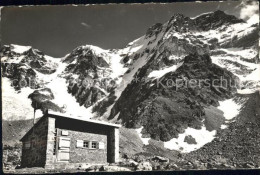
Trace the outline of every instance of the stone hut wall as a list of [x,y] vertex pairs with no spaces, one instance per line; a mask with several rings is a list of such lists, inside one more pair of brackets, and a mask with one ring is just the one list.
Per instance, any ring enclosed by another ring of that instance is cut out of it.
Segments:
[[[106,163],[107,161],[107,136],[93,133],[81,132],[77,131],[67,130],[68,134],[68,136],[62,136],[61,133],[62,129],[57,129],[57,136],[60,137],[66,137],[70,138],[70,156],[69,163]],[[77,147],[77,140],[90,141],[94,141],[98,143],[100,142],[104,143],[104,149],[98,149],[100,148],[94,149],[81,147]]]
[[48,128],[48,117],[43,117],[45,118],[41,118],[39,122],[35,125],[33,130],[23,139],[22,155],[21,166],[24,167],[44,167],[46,159],[47,136]]

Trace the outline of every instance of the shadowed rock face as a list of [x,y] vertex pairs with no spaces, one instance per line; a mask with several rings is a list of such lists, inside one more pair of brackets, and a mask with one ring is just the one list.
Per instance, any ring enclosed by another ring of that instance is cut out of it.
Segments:
[[92,49],[83,47],[78,47],[69,55],[63,61],[68,64],[65,70],[65,75],[63,76],[67,79],[68,85],[68,92],[72,94],[76,99],[78,103],[82,106],[83,105],[87,108],[95,103],[105,96],[114,89],[113,79],[110,78],[111,70],[109,67],[109,65],[103,57],[95,54]]
[[94,68],[96,66],[104,67],[108,67],[108,63],[102,57],[95,55],[95,54],[92,49],[83,47],[79,47],[75,49],[64,59],[64,62],[69,63],[73,62],[75,59],[78,64],[80,63],[80,61],[88,63],[88,67],[86,67],[86,69],[90,68]]
[[163,26],[164,25],[160,23],[156,23],[156,24],[149,28],[146,33],[146,38],[148,38],[154,35],[158,35],[161,31]]
[[226,26],[232,24],[240,23],[244,23],[245,22],[241,19],[239,19],[232,15],[228,15],[223,12],[223,11],[218,10],[213,13],[207,14],[202,15],[198,17],[194,20],[195,23],[198,28],[204,31],[212,29],[215,29],[221,26],[226,25]]
[[8,63],[1,63],[2,75],[4,77],[8,77],[11,81],[12,86],[17,90],[20,90],[21,88],[30,86],[36,88],[40,87],[39,86],[36,80],[36,74],[34,70],[28,66],[22,64]]
[[258,45],[259,39],[258,33],[259,31],[259,26],[256,26],[255,28],[246,35],[242,37],[238,38],[236,35],[228,42],[221,44],[221,47],[226,48],[235,47],[239,47],[237,48],[242,47],[251,47],[255,45]]
[[20,61],[16,62],[16,63],[20,65],[27,65],[36,70],[44,74],[50,74],[55,72],[56,70],[57,65],[55,63],[49,62],[46,59],[44,53],[36,49],[31,48],[26,51],[25,51],[22,53],[18,53],[13,51],[13,48],[15,48],[11,45],[6,45],[1,48],[0,53],[1,57],[8,57],[8,60],[3,61],[5,62],[9,62],[8,61],[13,59],[17,59]]
[[51,74],[55,72],[56,70],[57,64],[54,63],[50,61],[47,61],[43,53],[36,49],[31,48],[28,50],[22,53],[18,53],[13,51],[14,46],[10,45],[6,45],[1,48],[0,53],[1,58],[5,58],[2,61],[1,59],[2,76],[10,78],[12,82],[12,87],[13,85],[17,91],[23,87],[29,87],[36,89],[40,87],[40,85],[36,78],[36,71],[37,71],[44,74]]
[[[132,63],[125,66],[132,66],[134,62],[143,59],[147,60],[146,64],[136,72],[132,81],[126,88],[113,106],[109,118],[115,120],[115,116],[125,127],[134,128],[144,127],[142,133],[144,137],[150,137],[157,140],[167,141],[183,132],[185,128],[190,127],[199,129],[205,116],[205,108],[212,106],[216,107],[220,104],[218,101],[233,97],[239,84],[239,79],[227,70],[212,63],[212,58],[208,55],[215,55],[219,56],[227,54],[221,48],[242,46],[249,47],[253,47],[256,43],[252,36],[257,37],[256,31],[258,26],[236,39],[216,38],[195,34],[199,32],[205,32],[209,30],[216,30],[216,33],[229,30],[230,25],[239,23],[244,24],[244,21],[221,11],[205,14],[193,19],[180,14],[175,14],[166,24],[156,24],[149,28],[144,38],[149,40],[147,47],[136,53],[130,56],[128,55],[122,60],[125,63],[132,59]],[[159,71],[180,63],[184,63],[174,72],[167,73],[158,80],[149,79],[148,75],[154,71]],[[107,108],[114,103],[114,97],[111,93],[110,96],[93,108],[95,113],[103,107]],[[165,87],[169,80],[183,83],[195,80],[196,87],[173,85],[170,84],[170,88]],[[235,71],[238,75],[243,74],[248,74],[253,70],[243,65],[233,64],[243,69],[242,72]],[[232,36],[227,32],[227,38]],[[223,60],[223,62],[228,62],[231,64],[229,60]],[[131,67],[126,74],[132,71]],[[201,80],[199,87],[197,83]],[[100,115],[104,114],[103,111]]]
[[[158,79],[148,82],[141,81],[137,82],[133,82],[127,87],[113,107],[110,117],[112,119],[119,111],[120,113],[118,119],[127,127],[137,127],[144,126],[143,134],[157,140],[167,141],[172,138],[177,137],[178,133],[184,132],[184,129],[188,127],[201,128],[202,123],[201,122],[205,115],[204,107],[212,105],[217,107],[219,99],[220,100],[232,97],[237,88],[228,85],[221,87],[221,77],[229,81],[233,86],[238,80],[238,78],[228,71],[212,63],[210,57],[206,55],[191,54],[184,58],[184,63],[175,72],[171,72]],[[141,78],[145,77],[147,69],[144,66],[135,77]],[[169,85],[169,82],[178,82],[177,85],[173,83]]]
[[[243,19],[239,19],[232,15],[227,14],[222,11],[219,10],[212,13],[204,14],[194,19],[192,19],[181,14],[174,14],[171,18],[167,24],[166,30],[164,31],[168,32],[170,30],[174,30],[174,31],[182,33],[190,31],[206,31],[215,29],[222,26],[227,26],[233,24],[240,23],[244,23]],[[161,29],[162,29],[162,25],[160,24],[156,24],[150,28],[149,29],[146,35],[147,36],[152,36],[152,34],[158,34]]]
[[169,30],[174,30],[174,31],[183,33],[184,32],[193,31],[197,30],[197,28],[193,20],[188,17],[183,16],[185,15],[179,14],[174,14],[171,18],[167,24],[166,32],[171,31]]

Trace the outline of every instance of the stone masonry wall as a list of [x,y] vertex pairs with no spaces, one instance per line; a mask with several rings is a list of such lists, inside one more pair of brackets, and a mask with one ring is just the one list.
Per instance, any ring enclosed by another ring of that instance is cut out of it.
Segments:
[[108,162],[112,163],[119,162],[119,129],[117,128],[111,128],[111,129],[108,134]]
[[[98,134],[75,131],[68,130],[68,136],[62,136],[63,137],[68,137],[71,139],[70,142],[70,158],[69,163],[106,163],[107,161],[107,136]],[[77,147],[77,140],[95,141],[99,142],[103,142],[105,146],[104,145],[104,149],[95,149],[83,148]],[[57,134],[59,136],[61,136],[62,129],[58,129]]]
[[[63,118],[56,118],[55,123],[55,129],[57,129],[57,137],[61,136],[61,131],[64,130],[64,131],[68,131],[68,136],[62,136],[63,137],[68,137],[71,139],[70,142],[70,158],[69,163],[85,163],[94,164],[107,163],[108,159],[107,154],[107,149],[108,135],[109,131],[113,128],[109,127],[80,121]],[[77,140],[95,141],[104,143],[104,149],[95,149],[81,148],[77,147]],[[47,162],[50,166],[53,163],[58,163],[58,164],[62,163],[57,161],[57,157],[50,152],[49,152],[47,156],[48,156],[50,160],[53,156],[52,161]],[[50,147],[54,148],[55,143],[50,143]],[[52,118],[51,115],[50,118]]]
[[[27,149],[23,144],[22,154],[22,167],[36,167],[55,168],[56,165],[62,166],[63,165],[78,165],[82,163],[93,164],[104,164],[108,162],[117,162],[119,157],[119,137],[118,128],[93,124],[80,121],[64,119],[49,116],[41,118],[39,122],[34,126],[34,132],[30,132],[23,140],[23,143],[31,143],[31,147]],[[57,146],[56,137],[60,137],[63,130],[68,131],[68,135],[63,137],[70,137],[70,158],[68,162],[57,162],[57,152],[55,155],[55,150],[57,150]],[[77,140],[95,141],[104,143],[104,149],[97,149],[81,148],[77,147]]]
[[[48,138],[47,150],[46,163],[45,168],[49,169],[53,169],[59,167],[64,168],[69,165],[73,167],[77,167],[80,163],[89,164],[105,164],[108,162],[117,162],[119,157],[119,136],[118,129],[113,127],[97,124],[84,122],[77,120],[73,120],[55,116],[49,115]],[[60,137],[62,131],[68,131],[68,136],[61,136],[70,138],[70,157],[69,161],[57,161],[57,154],[58,153],[54,154],[54,146],[58,151],[58,143],[55,143],[55,132],[57,135],[57,137]],[[104,149],[95,149],[81,148],[77,147],[77,140],[84,140],[102,142],[104,143]]]
[[46,161],[45,168],[53,168],[53,162],[57,161],[56,160],[56,156],[54,154],[53,156],[55,141],[56,143],[55,132],[55,123],[56,119],[54,118],[48,117],[48,123],[47,140],[48,140],[46,150]]
[[[23,140],[22,157],[21,163],[22,167],[42,167],[45,165],[46,159],[47,136],[48,124],[48,118],[42,118],[41,121],[34,126],[34,131],[32,132]],[[30,148],[26,149],[24,144],[26,143],[30,143]]]

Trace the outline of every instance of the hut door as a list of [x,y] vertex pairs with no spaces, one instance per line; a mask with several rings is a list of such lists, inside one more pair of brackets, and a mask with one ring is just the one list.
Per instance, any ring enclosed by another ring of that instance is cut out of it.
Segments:
[[57,157],[58,161],[69,161],[70,153],[70,138],[62,137],[59,138],[58,150]]

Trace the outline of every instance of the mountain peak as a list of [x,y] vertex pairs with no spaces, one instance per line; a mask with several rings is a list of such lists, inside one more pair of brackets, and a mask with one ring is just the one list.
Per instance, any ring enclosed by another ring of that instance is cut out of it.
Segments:
[[183,14],[179,13],[175,13],[171,18],[172,19],[177,19],[180,18],[178,19],[183,18],[185,17]]
[[216,10],[213,14],[225,15],[226,13],[225,12],[220,10]]
[[155,24],[148,29],[146,33],[146,37],[151,37],[153,35],[157,35],[161,30],[163,25],[161,23],[157,23]]
[[43,56],[44,54],[44,53],[37,49],[33,49],[32,47],[30,48],[28,49],[30,50],[25,51],[24,54],[30,56]]
[[187,17],[182,14],[178,13],[174,14],[169,21],[167,26],[167,30],[172,29],[178,32],[186,32],[192,30],[201,30],[205,31],[213,29],[215,29],[224,25],[229,25],[239,23],[244,23],[244,21],[232,15],[226,14],[224,11],[218,10],[214,12],[205,13],[196,17],[192,18]]
[[107,55],[108,50],[104,50],[101,48],[96,46],[90,45],[82,45],[84,46],[80,46],[74,49],[71,53],[67,55],[63,61],[65,62],[69,62],[70,63],[77,58],[88,58],[92,57],[99,58],[99,57],[103,59],[106,63],[107,64],[109,63],[109,59]]
[[189,17],[185,16],[184,15],[179,13],[175,13],[171,18],[169,21],[169,23],[171,23],[177,21],[177,22],[180,21],[180,22],[183,21],[188,21],[191,19]]
[[229,25],[239,23],[243,23],[245,22],[241,19],[238,19],[238,18],[232,15],[227,14],[224,12],[220,10],[218,10],[212,13],[209,13],[203,14],[195,18],[194,17],[195,24],[199,27],[197,28],[201,29],[205,31],[208,30],[215,29],[224,25]]
[[186,32],[190,30],[193,30],[195,25],[194,24],[194,23],[190,18],[183,15],[184,14],[177,13],[175,14],[174,14],[168,22],[167,26],[166,31],[172,30],[183,33],[184,32]]

